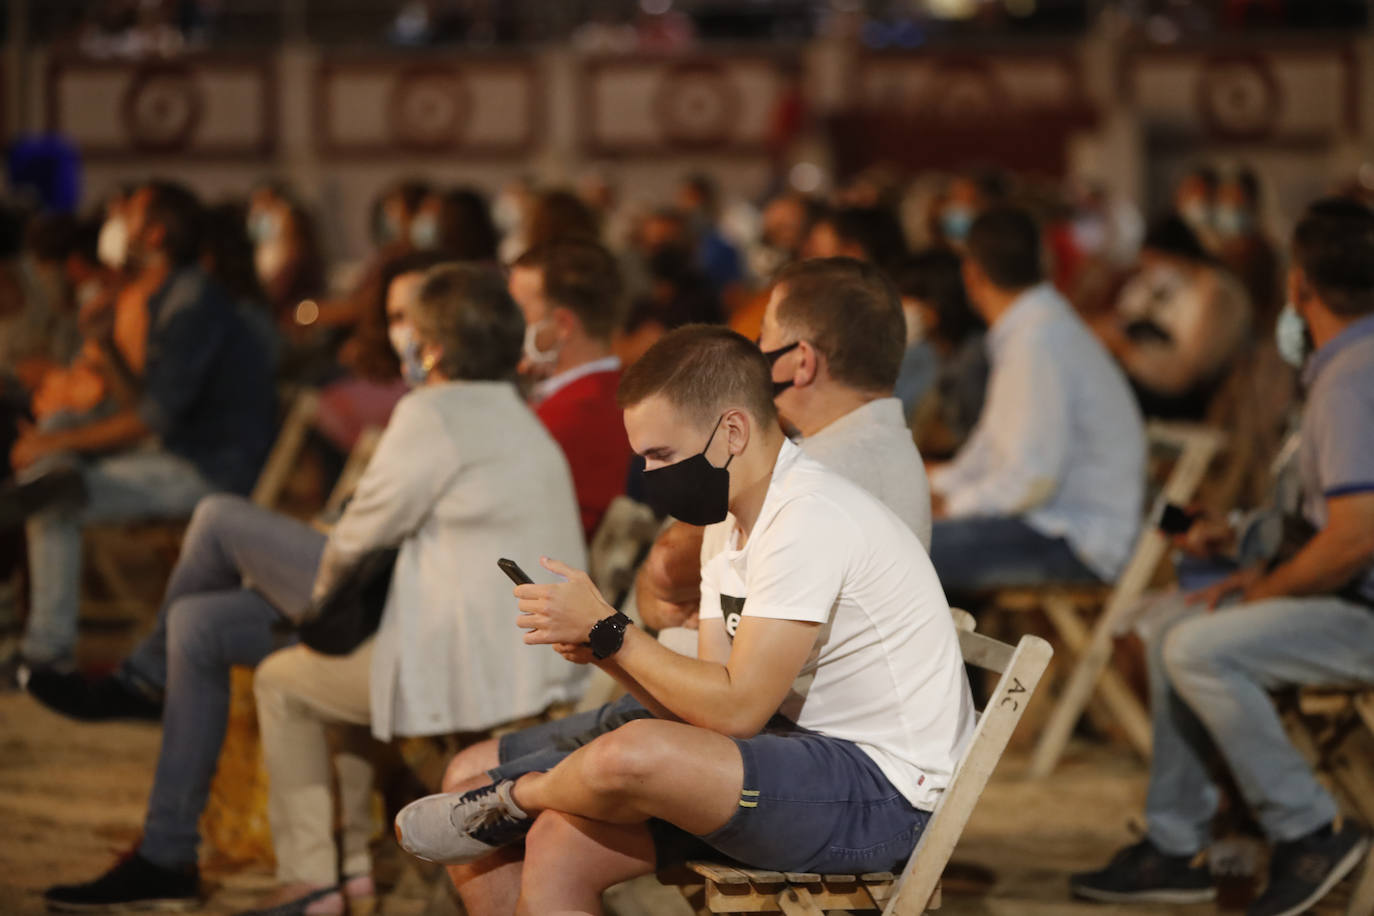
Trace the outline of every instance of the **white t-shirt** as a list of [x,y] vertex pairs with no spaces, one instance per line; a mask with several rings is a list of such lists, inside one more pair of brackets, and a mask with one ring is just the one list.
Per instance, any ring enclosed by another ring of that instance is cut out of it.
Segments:
[[869,755],[893,784],[916,808],[933,809],[974,729],[974,711],[958,641],[948,604],[925,550],[909,527],[865,490],[783,442],[761,513],[745,546],[736,550],[740,532],[733,530],[726,548],[702,568],[701,618],[722,617],[732,638],[743,615],[822,623],[815,646],[778,713],[805,729],[853,742]]

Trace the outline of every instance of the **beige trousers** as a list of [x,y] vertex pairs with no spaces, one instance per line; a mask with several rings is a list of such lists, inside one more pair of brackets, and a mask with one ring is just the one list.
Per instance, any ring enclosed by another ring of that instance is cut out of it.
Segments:
[[[269,816],[281,884],[301,882],[324,886],[370,872],[371,796],[374,776],[371,755],[369,688],[373,639],[369,639],[348,656],[326,656],[298,644],[273,653],[257,667],[254,683],[264,759],[269,778]],[[338,776],[342,830],[342,870],[334,839],[334,808],[331,789],[330,730],[338,740],[334,763]]]

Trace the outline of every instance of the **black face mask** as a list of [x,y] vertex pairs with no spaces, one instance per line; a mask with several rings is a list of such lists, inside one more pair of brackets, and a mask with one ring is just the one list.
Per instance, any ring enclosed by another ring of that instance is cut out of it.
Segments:
[[[775,365],[778,359],[799,346],[800,341],[796,341],[790,344],[768,351],[761,351],[763,356],[768,360],[770,368]],[[773,381],[773,397],[775,398],[795,384],[793,380],[789,379],[784,381]]]
[[643,480],[645,497],[650,507],[659,515],[670,515],[687,524],[703,526],[724,520],[728,513],[729,481],[728,467],[734,456],[732,454],[723,467],[714,467],[705,457],[720,423],[719,419],[702,452],[671,465],[645,472]]

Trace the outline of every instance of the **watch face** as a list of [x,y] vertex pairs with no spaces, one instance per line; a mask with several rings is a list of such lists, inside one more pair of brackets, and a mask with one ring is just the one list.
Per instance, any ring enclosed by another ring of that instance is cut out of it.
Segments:
[[623,642],[625,625],[629,620],[618,614],[597,622],[590,631],[588,641],[594,655],[599,658],[607,658],[618,650]]

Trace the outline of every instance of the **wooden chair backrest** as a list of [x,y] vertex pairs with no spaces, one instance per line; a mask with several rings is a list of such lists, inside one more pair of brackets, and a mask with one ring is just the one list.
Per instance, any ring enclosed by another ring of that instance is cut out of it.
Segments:
[[897,890],[884,909],[885,916],[917,916],[923,912],[940,882],[942,873],[982,793],[1054,652],[1048,642],[1036,636],[1023,636],[1015,647],[959,626],[959,616],[955,616],[964,662],[1002,674],[978,721],[972,739],[903,872]]
[[599,524],[588,550],[588,574],[607,601],[617,608],[633,584],[636,570],[651,546],[660,529],[660,523],[649,507],[625,496],[619,496],[609,505]]
[[263,508],[275,508],[282,491],[299,459],[311,424],[318,413],[319,395],[315,389],[304,389],[295,396],[272,448],[263,466],[251,495],[252,502]]
[[321,514],[325,519],[334,519],[340,511],[345,501],[353,494],[376,448],[383,431],[376,427],[367,427],[360,434],[326,502]]

